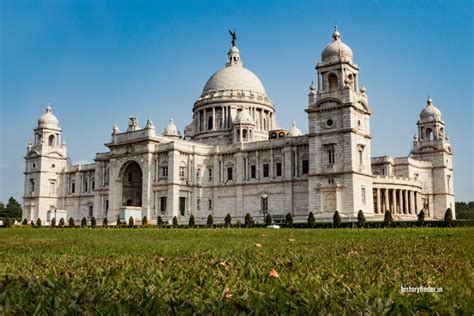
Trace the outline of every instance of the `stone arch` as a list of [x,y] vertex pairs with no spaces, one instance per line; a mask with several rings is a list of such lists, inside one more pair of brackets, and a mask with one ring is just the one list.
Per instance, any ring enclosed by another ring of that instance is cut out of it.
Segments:
[[338,78],[336,74],[332,73],[331,72],[328,76],[328,79],[329,91],[334,91],[338,89]]
[[433,138],[433,130],[430,128],[426,128],[425,131],[425,140],[427,141],[431,141]]
[[130,160],[123,164],[119,171],[118,178],[122,183],[122,193],[121,202],[122,206],[129,206],[142,207],[143,178],[142,168],[138,162],[134,160]]
[[48,145],[50,146],[54,146],[56,142],[56,138],[54,134],[51,134],[48,138]]

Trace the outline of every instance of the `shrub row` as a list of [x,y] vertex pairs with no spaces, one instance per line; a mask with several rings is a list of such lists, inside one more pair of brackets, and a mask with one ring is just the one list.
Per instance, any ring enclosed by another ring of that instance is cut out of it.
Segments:
[[[334,213],[332,222],[316,222],[313,212],[309,213],[306,223],[294,223],[292,213],[287,213],[282,224],[284,227],[307,228],[374,228],[397,227],[440,227],[463,226],[474,226],[474,222],[466,221],[454,221],[452,218],[452,211],[448,208],[445,214],[444,221],[429,221],[425,222],[425,215],[423,209],[418,213],[416,221],[393,221],[392,215],[390,211],[385,212],[383,221],[375,221],[367,222],[364,215],[363,211],[359,210],[357,217],[357,222],[343,222],[338,210]],[[188,225],[179,224],[176,215],[172,220],[172,224],[165,224],[160,216],[158,216],[156,227],[166,228],[175,227],[173,228],[218,227],[243,227],[247,228],[254,227],[265,227],[273,224],[272,214],[268,213],[265,217],[265,223],[259,224],[254,221],[251,215],[247,213],[244,218],[243,224],[239,221],[233,224],[231,215],[227,213],[223,224],[214,224],[212,215],[208,216],[207,221],[205,225],[196,225],[194,215],[190,215]],[[128,218],[128,223],[122,222],[119,216],[118,216],[114,227],[121,227],[138,228],[134,221],[133,217]],[[80,224],[82,228],[89,227],[94,228],[98,226],[95,217],[90,218],[90,225],[88,225],[87,219],[83,217]],[[51,222],[51,227],[57,227],[61,228],[65,227],[65,222],[62,217],[57,224],[55,218]],[[43,225],[39,217],[36,222],[31,221],[31,227],[39,228]],[[76,227],[74,219],[71,217],[68,222],[68,227],[72,228]],[[142,220],[141,227],[149,227],[146,215]],[[8,219],[4,219],[4,227],[12,226]],[[104,227],[108,227],[108,219],[104,218],[102,225]],[[22,223],[25,226],[29,224],[26,217]]]

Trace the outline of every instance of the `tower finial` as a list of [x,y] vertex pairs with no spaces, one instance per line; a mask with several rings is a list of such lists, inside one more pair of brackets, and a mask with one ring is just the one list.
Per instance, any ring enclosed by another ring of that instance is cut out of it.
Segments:
[[427,100],[427,106],[432,105],[432,99],[430,95],[428,95]]
[[232,42],[232,47],[235,47],[235,43],[237,38],[236,34],[236,30],[235,27],[233,33],[230,29],[229,32],[232,37],[231,44]]
[[334,26],[334,31],[332,35],[333,40],[336,41],[340,39],[340,34],[337,29],[337,25]]

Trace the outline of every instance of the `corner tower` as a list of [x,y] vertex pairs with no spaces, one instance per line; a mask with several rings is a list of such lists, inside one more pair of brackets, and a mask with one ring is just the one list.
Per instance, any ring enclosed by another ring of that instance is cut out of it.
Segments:
[[426,188],[430,191],[425,196],[424,205],[427,205],[429,209],[433,211],[432,215],[436,218],[443,218],[447,207],[451,209],[455,218],[455,204],[453,182],[452,151],[451,145],[448,137],[445,131],[445,124],[442,119],[440,110],[434,105],[429,95],[425,107],[420,114],[420,118],[417,123],[418,130],[418,134],[414,139],[411,154],[414,159],[423,160],[432,162],[433,168],[432,175],[433,179],[431,188]]
[[308,196],[309,209],[319,218],[331,218],[336,210],[345,218],[355,217],[360,209],[368,216],[373,216],[373,204],[371,158],[370,112],[364,86],[359,91],[358,76],[359,67],[352,61],[353,53],[349,46],[342,42],[340,33],[336,29],[332,35],[332,41],[321,53],[321,62],[316,65],[318,88],[311,84],[309,98],[309,105],[307,109],[309,126],[309,148],[311,160],[310,165]]
[[62,131],[59,125],[59,121],[53,113],[50,105],[48,105],[45,112],[38,120],[38,124],[34,131],[34,143],[28,143],[25,159],[25,177],[23,217],[30,221],[36,221],[39,217],[42,221],[51,219],[51,212],[55,212],[60,207],[59,202],[59,188],[64,187],[64,184],[60,183],[61,179],[59,175],[67,165],[67,153],[65,144],[61,140]]

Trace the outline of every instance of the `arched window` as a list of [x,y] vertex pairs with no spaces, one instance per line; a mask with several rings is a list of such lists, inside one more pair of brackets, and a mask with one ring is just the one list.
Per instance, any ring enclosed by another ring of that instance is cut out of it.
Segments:
[[247,139],[247,130],[245,129],[243,129],[242,133],[242,137],[243,139]]
[[208,130],[212,130],[213,128],[213,116],[209,116],[208,119]]
[[330,75],[329,73],[328,79],[329,87],[329,91],[333,91],[337,89],[338,87],[338,79],[336,75],[332,73]]
[[48,141],[49,146],[54,146],[55,144],[55,135],[50,135]]
[[425,135],[425,140],[427,141],[431,141],[432,139],[432,129],[430,128],[426,128]]

